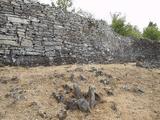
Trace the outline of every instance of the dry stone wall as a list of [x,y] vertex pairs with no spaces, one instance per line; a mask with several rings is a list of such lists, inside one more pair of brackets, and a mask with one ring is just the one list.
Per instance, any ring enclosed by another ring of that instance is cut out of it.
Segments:
[[[23,65],[27,66],[44,65],[59,65],[63,64],[84,63],[101,63],[124,62],[134,61],[140,56],[146,56],[147,51],[141,48],[136,41],[130,38],[127,38],[120,36],[113,32],[111,28],[103,21],[85,18],[75,14],[69,12],[65,13],[60,9],[48,5],[44,5],[39,3],[31,2],[28,0],[0,0],[0,63],[10,65]],[[159,56],[159,44],[155,55],[155,50],[148,48],[148,50],[153,50],[148,53],[157,57]],[[140,50],[136,48],[139,46]],[[158,60],[159,63],[159,57]]]

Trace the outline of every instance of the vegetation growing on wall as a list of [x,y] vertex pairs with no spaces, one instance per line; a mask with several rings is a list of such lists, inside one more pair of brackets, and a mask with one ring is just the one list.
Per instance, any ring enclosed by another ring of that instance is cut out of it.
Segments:
[[126,20],[124,16],[120,16],[122,15],[119,13],[118,14],[116,13],[114,14],[112,14],[112,22],[111,27],[112,27],[114,31],[123,36],[126,36],[135,38],[139,39],[142,38],[141,32],[138,30],[136,26],[133,26],[129,23],[126,24]]
[[143,37],[146,38],[153,40],[160,40],[160,32],[159,28],[158,28],[156,23],[151,22],[150,21],[148,25],[145,29],[144,27],[143,33]]
[[53,3],[57,5],[57,7],[61,8],[62,10],[67,11],[67,9],[71,7],[72,5],[72,0],[53,0]]
[[144,27],[143,33],[140,32],[137,27],[130,24],[131,23],[126,23],[126,18],[119,13],[118,14],[116,13],[114,14],[112,14],[112,21],[111,26],[114,31],[123,36],[132,37],[138,39],[142,39],[142,38],[154,40],[160,41],[160,32],[159,28],[158,28],[156,23],[150,22],[149,23],[147,27],[145,29]]

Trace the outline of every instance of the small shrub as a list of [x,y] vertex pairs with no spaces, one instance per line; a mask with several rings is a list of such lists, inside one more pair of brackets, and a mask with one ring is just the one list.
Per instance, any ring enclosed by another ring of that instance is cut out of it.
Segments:
[[126,24],[126,20],[125,17],[121,17],[121,14],[119,13],[117,14],[113,14],[112,17],[112,22],[111,27],[112,27],[114,31],[123,36],[133,37],[134,38],[138,39],[142,38],[142,34],[141,33],[136,26],[132,26],[132,25],[128,23],[129,24]]
[[152,22],[151,21],[145,29],[144,27],[143,33],[143,37],[149,39],[154,40],[158,40],[156,41],[160,40],[160,32],[157,26],[157,24],[155,24]]
[[54,6],[54,2],[57,6],[58,7],[62,9],[62,10],[67,11],[67,9],[71,7],[72,5],[72,0],[51,0],[54,1],[52,3]]

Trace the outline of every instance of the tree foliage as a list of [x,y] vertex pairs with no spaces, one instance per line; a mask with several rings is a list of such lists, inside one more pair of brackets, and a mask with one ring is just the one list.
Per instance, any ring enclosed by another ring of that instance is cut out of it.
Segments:
[[151,22],[150,21],[148,25],[145,29],[144,27],[143,33],[143,37],[146,38],[153,40],[160,40],[160,32],[158,28],[156,23]]
[[67,11],[68,8],[72,6],[72,0],[54,0],[53,2],[60,8],[65,11]]
[[113,14],[112,17],[112,22],[111,26],[115,32],[119,33],[121,35],[125,35],[125,18],[124,17],[120,17],[120,14]]
[[114,31],[123,36],[127,36],[132,37],[138,39],[142,38],[141,32],[140,32],[136,26],[132,26],[132,25],[128,23],[126,25],[126,19],[123,15],[123,18],[120,13],[114,13],[116,14],[112,14],[112,22],[111,27],[112,27]]

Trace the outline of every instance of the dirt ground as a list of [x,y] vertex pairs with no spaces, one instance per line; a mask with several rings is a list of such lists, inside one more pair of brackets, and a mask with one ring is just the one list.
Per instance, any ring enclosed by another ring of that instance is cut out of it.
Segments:
[[[87,113],[77,110],[73,111],[69,110],[67,111],[66,120],[160,120],[160,69],[148,69],[136,67],[134,63],[128,64],[121,64],[99,65],[70,65],[58,66],[42,67],[44,66],[36,67],[1,67],[0,70],[0,120],[58,120],[58,115],[61,110],[65,107],[63,103],[58,103],[54,97],[53,97],[52,93],[63,89],[62,85],[63,86],[67,84],[71,85],[76,82],[80,87],[83,92],[87,91],[89,86],[95,86],[97,93],[101,96],[102,102],[96,105],[91,111],[91,113]],[[107,80],[107,82],[103,81]]]

